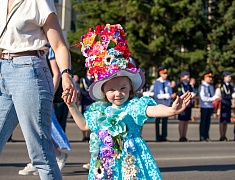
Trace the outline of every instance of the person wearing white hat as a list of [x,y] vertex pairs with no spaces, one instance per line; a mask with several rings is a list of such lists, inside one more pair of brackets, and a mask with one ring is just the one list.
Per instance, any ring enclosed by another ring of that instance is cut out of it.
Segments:
[[[76,123],[82,131],[90,129],[92,132],[90,136],[90,146],[91,158],[88,179],[152,179],[161,180],[162,177],[157,165],[146,143],[140,136],[140,129],[147,120],[154,120],[155,117],[171,116],[182,112],[190,102],[191,94],[186,93],[182,96],[177,98],[170,108],[164,105],[156,105],[156,102],[150,97],[145,96],[138,98],[135,94],[143,85],[145,81],[142,71],[134,67],[128,58],[130,55],[122,27],[118,24],[112,25],[106,24],[106,26],[98,26],[94,29],[91,28],[88,33],[82,36],[82,53],[87,57],[86,61],[86,65],[89,69],[90,73],[94,76],[95,82],[90,86],[89,91],[91,97],[96,101],[88,109],[83,116],[78,109],[75,103],[67,103],[69,109]],[[69,95],[71,95],[69,91],[63,92],[63,98]]]

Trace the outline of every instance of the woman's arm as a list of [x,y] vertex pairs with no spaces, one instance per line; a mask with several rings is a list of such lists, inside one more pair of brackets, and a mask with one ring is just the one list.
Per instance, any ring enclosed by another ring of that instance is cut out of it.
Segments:
[[179,114],[185,110],[185,109],[189,104],[191,100],[191,93],[189,92],[185,92],[181,97],[177,96],[176,100],[174,101],[171,107],[166,106],[161,104],[154,106],[148,106],[146,110],[146,113],[148,117],[165,117],[172,116],[178,114]]
[[[48,17],[43,27],[43,29],[53,50],[55,54],[55,58],[61,71],[65,69],[71,69],[71,63],[70,54],[66,45],[62,32],[61,28],[59,24],[57,15],[55,13],[51,13]],[[75,91],[77,93],[75,86],[72,81],[72,77],[69,73],[64,73],[62,76],[62,85],[64,90],[68,89],[71,92],[64,99],[65,102],[70,103],[72,100],[73,102],[72,95]],[[74,97],[75,98],[78,96]]]
[[47,18],[47,19],[43,27],[43,29],[53,50],[55,54],[55,59],[56,59],[60,70],[65,70],[63,69],[71,68],[70,54],[67,47],[66,43],[63,36],[61,28],[59,24],[57,15],[55,13],[51,13]]

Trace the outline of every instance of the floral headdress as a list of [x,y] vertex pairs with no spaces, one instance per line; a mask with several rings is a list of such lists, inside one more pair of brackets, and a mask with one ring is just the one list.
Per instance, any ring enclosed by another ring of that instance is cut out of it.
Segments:
[[98,25],[94,28],[89,28],[88,32],[81,36],[81,41],[72,47],[80,47],[82,53],[86,58],[85,65],[88,69],[89,73],[94,77],[94,81],[89,88],[89,94],[92,99],[97,100],[104,100],[104,95],[102,89],[102,85],[107,81],[115,77],[120,76],[126,76],[131,80],[132,84],[133,90],[136,91],[140,90],[144,84],[145,80],[143,73],[139,68],[138,70],[131,61],[130,54],[128,47],[128,43],[125,37],[123,27],[119,24],[115,24],[113,25],[108,24],[104,25]]
[[125,37],[123,27],[119,24],[115,24],[113,25],[107,24],[105,25],[96,25],[95,29],[91,27],[87,33],[81,36],[81,49],[82,53],[86,58],[85,62],[85,66],[89,69],[89,73],[95,78],[95,81],[100,80],[107,77],[121,69],[129,69],[134,72],[136,72],[136,67],[129,61],[130,53],[128,47],[128,43]]

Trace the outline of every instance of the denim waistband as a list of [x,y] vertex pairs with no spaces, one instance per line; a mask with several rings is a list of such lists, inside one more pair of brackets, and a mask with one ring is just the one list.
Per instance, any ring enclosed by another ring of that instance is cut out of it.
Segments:
[[14,58],[24,56],[34,56],[43,55],[44,53],[43,51],[39,50],[36,50],[32,51],[28,51],[13,53],[2,53],[0,57],[2,60],[12,60]]

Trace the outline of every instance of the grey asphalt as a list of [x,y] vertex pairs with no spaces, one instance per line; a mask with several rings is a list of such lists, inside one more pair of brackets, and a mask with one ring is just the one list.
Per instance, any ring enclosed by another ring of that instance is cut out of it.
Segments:
[[[234,124],[229,124],[228,126],[227,137],[231,140],[227,142],[219,142],[219,128],[218,119],[213,119],[211,124],[210,135],[212,142],[199,142],[199,121],[198,117],[194,122],[189,122],[188,136],[189,142],[178,142],[178,120],[170,118],[168,125],[168,142],[155,142],[155,124],[150,122],[146,123],[143,129],[142,135],[148,144],[155,159],[159,167],[164,180],[235,180],[235,146],[233,130]],[[0,157],[0,180],[38,180],[39,176],[21,176],[17,174],[19,170],[25,167],[29,160],[25,143],[19,125],[14,132],[13,136],[14,142],[7,143]],[[86,180],[88,172],[83,169],[82,165],[88,162],[90,156],[88,142],[81,142],[82,134],[72,119],[68,119],[67,127],[66,131],[72,147],[72,151],[64,151],[68,153],[67,163],[62,170],[62,175],[64,180]]]

